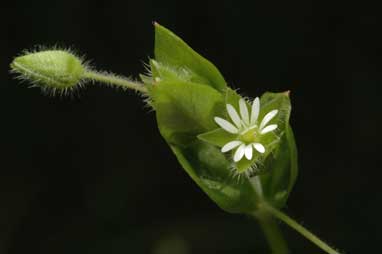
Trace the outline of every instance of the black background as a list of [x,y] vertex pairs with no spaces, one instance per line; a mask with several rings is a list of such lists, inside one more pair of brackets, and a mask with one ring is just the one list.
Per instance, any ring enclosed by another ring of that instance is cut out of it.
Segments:
[[[135,77],[144,71],[143,64],[153,53],[154,34],[152,24],[153,19],[174,31],[196,50],[216,64],[230,85],[241,90],[242,94],[254,97],[266,91],[291,91],[293,110],[291,121],[298,143],[300,175],[285,211],[332,245],[348,253],[378,253],[380,249],[381,206],[380,161],[381,89],[382,17],[377,7],[367,3],[304,1],[293,2],[287,1],[112,1],[18,1],[2,4],[0,22],[0,108],[1,112],[0,139],[0,253],[116,253],[188,254],[193,253],[269,253],[267,244],[255,221],[243,216],[224,213],[197,187],[181,168],[157,131],[154,115],[134,93],[120,91],[102,86],[89,86],[73,98],[43,96],[39,89],[29,89],[12,78],[8,71],[13,56],[36,45],[56,45],[72,47],[92,60],[97,68]],[[282,229],[293,253],[321,253],[316,247],[283,224]]]

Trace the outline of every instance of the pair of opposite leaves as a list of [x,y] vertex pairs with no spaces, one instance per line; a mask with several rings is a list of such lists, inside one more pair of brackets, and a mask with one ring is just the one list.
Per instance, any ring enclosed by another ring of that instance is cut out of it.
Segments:
[[[199,186],[219,207],[228,212],[250,214],[255,213],[260,202],[266,202],[275,207],[280,208],[285,204],[297,177],[297,153],[294,138],[289,122],[291,108],[288,93],[264,93],[260,99],[261,110],[259,116],[260,120],[268,110],[278,109],[279,113],[274,120],[277,125],[277,144],[266,148],[267,152],[260,156],[254,156],[252,160],[243,159],[237,163],[233,162],[231,154],[223,154],[217,145],[219,141],[219,135],[215,140],[210,133],[222,131],[214,121],[215,115],[227,119],[226,104],[232,104],[238,112],[238,103],[241,98],[235,91],[228,87],[224,79],[216,67],[193,50],[183,41],[169,30],[155,23],[155,59],[150,61],[151,76],[141,76],[148,90],[151,105],[155,109],[158,126],[161,134],[167,142],[180,163],[189,175]],[[253,188],[250,178],[246,174],[239,180],[233,176],[233,171],[237,170],[244,171],[256,165],[262,187],[261,195]]]

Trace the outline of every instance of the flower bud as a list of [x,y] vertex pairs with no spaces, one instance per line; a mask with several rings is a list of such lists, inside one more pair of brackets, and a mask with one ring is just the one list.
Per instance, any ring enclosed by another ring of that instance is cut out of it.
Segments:
[[49,89],[66,91],[73,88],[80,83],[84,75],[86,69],[81,59],[68,51],[62,50],[45,50],[26,54],[15,58],[11,64],[11,71],[20,75],[21,79],[27,80],[36,85],[44,89]]

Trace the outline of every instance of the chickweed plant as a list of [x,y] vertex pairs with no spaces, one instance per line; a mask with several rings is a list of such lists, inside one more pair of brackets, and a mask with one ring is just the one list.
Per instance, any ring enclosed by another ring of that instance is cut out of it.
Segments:
[[279,254],[289,253],[287,245],[281,234],[275,219],[281,220],[329,254],[340,254],[280,210],[285,206],[298,175],[297,152],[293,132],[289,122],[291,111],[291,103],[288,91],[279,93],[267,92],[253,99],[241,96],[238,92],[228,86],[223,77],[215,66],[192,49],[181,39],[160,24],[154,22],[155,32],[155,58],[150,60],[147,65],[148,73],[140,75],[140,82],[110,73],[94,70],[85,61],[70,50],[54,48],[26,52],[15,58],[11,64],[11,70],[19,79],[27,81],[50,94],[65,94],[88,83],[104,83],[114,86],[133,90],[140,94],[153,110],[155,114],[160,133],[165,140],[182,167],[198,186],[222,209],[227,212],[247,215],[256,219],[260,224],[269,243],[272,253]]

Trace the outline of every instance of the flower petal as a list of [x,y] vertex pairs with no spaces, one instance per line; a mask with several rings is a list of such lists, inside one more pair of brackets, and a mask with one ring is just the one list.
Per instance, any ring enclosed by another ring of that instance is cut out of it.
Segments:
[[265,128],[260,131],[261,134],[265,134],[274,130],[277,129],[278,125],[276,124],[271,124],[273,125],[269,125],[265,127]]
[[233,149],[242,144],[242,142],[240,141],[234,140],[236,141],[227,142],[229,143],[225,144],[221,149],[221,153],[222,152],[224,153],[229,151]]
[[258,97],[256,97],[253,102],[252,105],[251,115],[250,122],[251,124],[255,124],[256,120],[257,121],[260,109],[260,101]]
[[278,112],[278,110],[273,110],[271,111],[265,115],[261,123],[259,128],[260,130],[261,131],[266,125],[269,121],[273,119]]
[[260,153],[264,153],[265,152],[265,148],[262,144],[258,143],[253,143],[253,147]]
[[248,144],[245,148],[245,157],[249,160],[253,159],[252,158],[253,150],[251,143],[249,146]]
[[234,123],[237,127],[238,128],[242,127],[241,126],[241,121],[240,117],[235,109],[232,105],[228,104],[226,105],[227,111],[230,117]]
[[249,125],[249,116],[248,109],[246,103],[244,99],[240,99],[239,102],[240,112],[242,119],[245,124]]
[[238,133],[238,129],[236,127],[226,120],[219,117],[215,117],[214,119],[217,124],[226,131],[233,134],[237,134]]
[[240,161],[243,157],[245,152],[245,149],[246,145],[245,144],[241,144],[237,150],[236,151],[234,155],[234,161],[236,162]]

